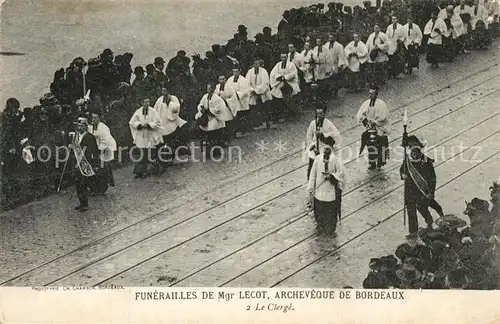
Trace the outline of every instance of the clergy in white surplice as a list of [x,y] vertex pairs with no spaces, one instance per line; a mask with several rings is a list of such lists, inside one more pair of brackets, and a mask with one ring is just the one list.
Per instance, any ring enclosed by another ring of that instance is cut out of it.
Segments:
[[255,110],[256,114],[259,118],[259,124],[256,128],[258,129],[263,127],[270,126],[269,121],[270,113],[268,107],[272,97],[270,89],[270,81],[268,72],[263,68],[261,66],[261,60],[257,58],[253,62],[253,67],[248,70],[246,76],[249,86],[250,93],[249,104],[251,106],[251,110]]
[[144,98],[141,102],[142,106],[135,111],[129,122],[133,142],[140,152],[139,158],[135,160],[134,173],[136,178],[141,178],[147,174],[148,163],[152,163],[156,165],[157,161],[156,157],[158,145],[162,143],[162,128],[159,116],[156,110],[150,106],[150,98]]
[[[389,111],[385,102],[378,98],[379,89],[376,85],[372,85],[370,89],[370,99],[366,100],[361,106],[356,116],[357,120],[365,126],[366,130],[362,136],[362,143],[368,145],[369,159],[369,169],[379,168],[385,165],[386,161],[389,157],[388,141],[388,137],[391,126],[390,116]],[[372,133],[373,130],[375,138],[373,142],[367,140]]]
[[97,112],[92,112],[92,119],[91,134],[95,137],[97,144],[98,148],[100,151],[101,166],[104,171],[103,173],[104,179],[98,179],[98,181],[104,181],[108,185],[114,187],[114,180],[111,163],[115,159],[114,155],[117,150],[117,144],[115,139],[114,139],[108,126],[101,121],[100,114]]
[[464,36],[469,34],[470,30],[471,30],[470,25],[472,19],[473,13],[473,11],[471,7],[466,4],[467,0],[460,0],[460,3],[454,8],[454,12],[462,18],[464,25],[464,30],[463,32]]
[[299,54],[301,54],[304,60],[303,63],[303,69],[304,75],[303,75],[306,85],[310,85],[314,80],[315,78],[314,71],[316,59],[312,50],[309,42],[305,42],[304,44],[303,51]]
[[472,8],[472,17],[471,21],[472,37],[472,44],[473,48],[478,49],[486,49],[490,43],[490,36],[487,30],[488,30],[489,26],[488,21],[489,13],[485,6],[481,5],[479,0],[475,0],[475,4]]
[[366,45],[369,53],[368,62],[371,66],[371,81],[377,84],[385,83],[386,75],[387,74],[386,67],[388,60],[389,40],[386,34],[380,30],[380,27],[377,23],[374,27],[374,32],[368,36]]
[[407,20],[407,24],[403,25],[403,31],[406,36],[405,39],[404,44],[407,50],[407,71],[410,75],[415,67],[418,69],[419,65],[419,49],[421,45],[423,37],[422,31],[418,25],[414,23],[412,18],[410,14]]
[[325,51],[322,39],[317,37],[316,42],[316,46],[312,49],[313,56],[314,74],[315,80],[321,82],[328,79],[331,70],[329,67],[329,55],[327,51]]
[[442,53],[442,46],[443,42],[442,35],[446,32],[447,28],[446,24],[442,19],[437,17],[438,13],[437,10],[431,11],[431,19],[427,23],[424,28],[423,34],[428,36],[426,60],[434,67],[438,67],[441,59]]
[[390,70],[392,77],[396,77],[404,71],[405,58],[403,54],[403,46],[406,36],[404,32],[403,27],[398,21],[397,17],[393,15],[392,19],[392,23],[387,27],[386,34],[389,40],[389,45],[388,50]]
[[316,108],[316,118],[310,123],[306,133],[305,147],[305,154],[309,161],[307,176],[308,180],[311,168],[315,158],[319,153],[323,151],[326,146],[328,141],[331,141],[332,147],[337,154],[340,154],[340,150],[342,146],[342,138],[340,133],[332,121],[325,117],[325,105],[322,104]]
[[459,15],[455,13],[451,5],[447,7],[447,17],[444,19],[447,29],[443,34],[443,53],[442,57],[444,61],[448,61],[449,62],[453,61],[456,54],[461,51],[464,45],[461,40],[461,36],[463,35],[465,28],[462,20]]
[[214,93],[215,89],[214,85],[208,84],[207,87],[207,91],[201,99],[198,105],[198,111],[195,117],[201,130],[202,148],[205,154],[209,154],[210,158],[216,158],[221,155],[225,140],[224,137],[224,133],[226,125],[226,121],[230,119],[232,115],[231,111],[227,106],[223,99],[218,95]]
[[362,85],[363,76],[365,64],[368,59],[368,50],[366,46],[360,39],[359,34],[353,34],[353,40],[346,46],[344,51],[347,62],[347,75],[349,87],[349,91],[358,91]]
[[486,29],[488,28],[488,24],[487,22],[489,15],[488,9],[483,5],[480,2],[480,0],[475,0],[475,4],[472,8],[471,26],[472,30],[476,30],[476,25],[478,21],[482,21],[484,24]]
[[276,64],[272,70],[270,74],[270,79],[271,93],[275,98],[282,99],[286,97],[294,96],[300,92],[298,80],[298,72],[296,67],[294,63],[288,61],[288,55],[285,53],[281,53],[281,61]]
[[288,51],[287,60],[295,65],[299,74],[299,87],[300,85],[300,74],[304,74],[306,72],[305,59],[303,55],[297,51],[294,44],[288,44]]
[[330,76],[331,94],[332,92],[333,97],[337,97],[340,86],[341,74],[346,66],[347,62],[344,53],[344,49],[342,45],[337,41],[337,34],[329,34],[329,41],[324,45],[324,49],[327,54],[327,64],[328,72],[327,72]]

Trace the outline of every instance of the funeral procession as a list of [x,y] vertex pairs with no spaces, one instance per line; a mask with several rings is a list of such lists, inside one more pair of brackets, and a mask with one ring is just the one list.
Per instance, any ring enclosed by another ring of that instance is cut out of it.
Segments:
[[119,286],[383,289],[500,289],[500,0],[347,0],[343,2],[315,3],[311,0],[269,1],[95,1],[5,0],[1,12],[1,137],[0,286]]

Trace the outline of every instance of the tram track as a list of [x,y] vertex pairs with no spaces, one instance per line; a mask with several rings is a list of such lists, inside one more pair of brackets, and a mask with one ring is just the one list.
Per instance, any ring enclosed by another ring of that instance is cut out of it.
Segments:
[[[364,230],[351,236],[347,236],[345,242],[340,244],[332,250],[322,254],[318,257],[314,257],[304,265],[301,266],[273,284],[268,286],[272,288],[287,280],[301,271],[325,258],[334,254],[340,249],[351,243],[358,238],[376,228],[381,224],[389,220],[402,212],[403,208],[401,208],[381,220],[378,220],[375,225],[370,225]],[[258,268],[272,261],[278,262],[277,258],[291,252],[293,249],[298,248],[318,237],[317,233],[312,233],[279,251],[253,265],[237,275],[233,276],[229,279],[218,285],[218,287],[223,287],[240,279],[254,271]],[[463,171],[452,177],[436,188],[437,191],[466,173],[499,155],[500,150],[495,150],[493,154],[491,154],[484,159]],[[375,201],[370,204],[375,203],[385,197],[403,188],[403,185],[399,185],[398,187],[391,190]],[[500,130],[499,130],[480,141],[479,143],[486,141],[500,134]],[[454,157],[451,158],[436,165],[436,169],[446,163]],[[357,209],[356,213],[352,213],[348,216],[356,215],[361,209]],[[343,222],[342,224],[343,228],[349,222]],[[369,206],[364,206],[362,209],[364,209]],[[247,280],[239,280],[245,282]]]
[[[177,208],[179,206],[172,206],[138,221],[110,234],[88,243],[26,271],[11,278],[1,283],[0,285],[5,285],[19,278],[42,268],[48,265],[64,258],[72,254],[97,244],[107,239],[117,235],[138,225],[154,218],[169,210]],[[259,189],[276,180],[284,177],[304,167],[306,164],[303,164],[288,171],[234,196],[211,207],[205,209],[175,224],[122,249],[114,254],[121,252],[133,246],[186,222],[194,218],[206,213],[243,196],[248,193]],[[249,172],[236,179],[240,179],[249,175],[257,172],[281,161],[289,159],[297,154],[302,152],[302,150],[297,150],[281,158],[263,166],[255,170]],[[432,108],[439,104],[456,97],[462,95],[462,92],[449,96],[434,103],[430,106],[420,110],[410,116],[413,117]],[[278,199],[284,195],[303,186],[299,185],[259,205],[254,207],[253,209],[257,208],[273,200]],[[467,91],[484,84],[499,76],[500,75],[496,75],[465,89]],[[391,112],[396,112],[422,99],[418,98],[391,110]],[[440,91],[445,88],[449,87],[450,85],[434,91],[423,96],[426,97]],[[353,126],[342,131],[342,133],[359,128],[359,126]],[[455,84],[471,77],[471,76],[454,81],[451,85]],[[478,74],[491,68],[491,66],[475,73]],[[360,140],[349,143],[347,146],[357,143]],[[96,262],[102,261],[112,255],[109,255],[104,258]],[[227,185],[227,182],[220,185],[222,186]],[[471,103],[483,98],[481,97]],[[495,93],[498,89],[492,92]],[[352,160],[347,162],[349,164]]]
[[[148,258],[127,268],[100,282],[95,285],[100,285],[141,265],[175,248],[187,243],[234,220],[249,212],[251,210],[266,204],[273,200],[283,197],[283,193],[278,196],[264,203],[254,207],[229,219],[198,234],[180,242],[159,253],[155,254]],[[112,256],[111,254],[94,262],[85,265],[73,271],[46,284],[47,285],[55,284],[63,279],[75,274],[86,268],[87,268]],[[379,176],[374,176],[363,182],[359,185],[349,190],[349,192],[355,191],[363,186],[368,184],[374,179]],[[491,116],[474,125],[476,126],[481,124],[496,117],[500,113],[496,113]],[[286,194],[303,186],[303,183],[287,191]],[[444,142],[451,140],[468,130],[465,130],[448,139]],[[416,129],[415,131],[430,124],[431,123],[427,123]],[[486,96],[479,98],[482,99],[498,91],[496,90]],[[395,138],[391,143],[396,141],[401,138]],[[442,118],[432,119],[435,122]],[[114,255],[125,250],[124,248],[123,250],[112,254]],[[298,220],[300,216],[305,217],[305,215],[299,215]],[[459,108],[453,112],[459,111]],[[472,129],[470,127],[466,129]]]

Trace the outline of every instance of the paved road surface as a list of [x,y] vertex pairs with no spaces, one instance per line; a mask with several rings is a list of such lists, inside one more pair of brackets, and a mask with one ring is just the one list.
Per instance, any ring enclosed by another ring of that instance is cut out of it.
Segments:
[[[399,178],[397,152],[382,172],[366,170],[366,161],[351,154],[358,151],[361,129],[353,117],[367,94],[344,96],[330,103],[327,114],[343,133],[345,147],[342,152],[349,175],[349,184],[345,193],[342,222],[335,240],[316,237],[313,217],[304,210],[305,190],[305,163],[301,151],[305,130],[314,112],[305,112],[303,116],[274,130],[256,133],[234,143],[240,146],[243,153],[240,161],[184,163],[176,165],[164,176],[140,181],[131,180],[131,168],[120,170],[117,175],[118,187],[110,190],[107,196],[91,199],[91,210],[83,215],[72,210],[77,200],[72,190],[0,215],[1,253],[0,285],[81,285],[120,284],[132,286],[268,286],[360,287],[370,258],[393,252],[395,247],[404,241],[405,230],[402,223],[402,184]],[[401,140],[402,116],[405,107],[410,117],[409,131],[428,140],[428,153],[436,158],[438,185],[437,198],[447,213],[462,214],[464,200],[476,196],[487,199],[490,181],[499,177],[500,110],[498,104],[500,82],[498,50],[470,54],[437,70],[430,70],[424,63],[418,75],[409,76],[385,86],[380,95],[390,105],[393,130],[390,140],[392,149],[397,150]],[[260,152],[256,143],[268,142],[268,149]],[[281,139],[286,150],[272,150]]]

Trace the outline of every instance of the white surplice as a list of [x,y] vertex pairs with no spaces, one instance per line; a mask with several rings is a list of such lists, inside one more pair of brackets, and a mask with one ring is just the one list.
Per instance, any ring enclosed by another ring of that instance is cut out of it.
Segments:
[[[325,118],[321,127],[319,127],[319,132],[323,134],[325,138],[326,137],[332,137],[335,142],[333,149],[336,151],[340,150],[342,146],[342,138],[340,133],[336,127],[333,122],[326,118]],[[306,154],[309,158],[313,158],[316,156],[314,152],[314,148],[317,142],[316,135],[316,120],[312,120],[307,130],[306,135],[306,141],[305,146]],[[322,152],[327,145],[319,141],[319,151]]]
[[344,55],[344,47],[336,41],[332,43],[328,41],[323,47],[324,51],[328,53],[327,59],[328,65],[328,74],[335,74],[340,72],[346,67],[347,63],[346,57]]
[[207,126],[200,126],[200,129],[204,131],[210,131],[220,129],[226,126],[224,115],[226,115],[227,110],[231,113],[222,98],[218,95],[214,93],[210,95],[211,94],[206,93],[201,99],[197,108],[198,112],[195,116],[195,119],[199,119],[202,115],[202,109],[204,108],[209,110],[213,115],[213,116],[209,114],[208,122]]
[[[347,67],[350,71],[355,72],[359,72],[361,65],[366,63],[368,59],[368,50],[366,46],[362,41],[358,41],[357,45],[353,40],[345,48],[344,53],[345,51],[345,56],[347,60]],[[356,55],[350,55],[354,53]]]
[[406,36],[404,32],[402,24],[396,23],[396,27],[394,27],[394,24],[391,24],[387,27],[386,34],[389,40],[389,47],[387,52],[389,55],[393,55],[396,52],[397,48],[398,41],[404,42]]
[[324,50],[324,46],[323,45],[320,47],[316,46],[312,51],[313,55],[314,65],[314,75],[317,81],[318,80],[323,80],[329,77],[328,56],[329,56],[328,52]]
[[391,125],[390,119],[390,115],[389,111],[385,102],[377,98],[373,107],[369,106],[371,101],[370,99],[364,102],[361,106],[356,116],[357,120],[361,123],[365,119],[376,124],[377,132],[378,136],[386,136],[389,134]]
[[414,43],[421,47],[423,36],[422,32],[418,25],[414,23],[412,23],[411,28],[412,26],[411,30],[409,25],[408,23],[403,26],[403,32],[406,36],[404,43],[405,47],[408,48],[408,46]]
[[285,83],[284,81],[280,81],[276,80],[280,77],[283,77],[286,82],[292,89],[292,95],[297,95],[300,91],[297,69],[294,63],[287,61],[285,64],[285,68],[283,68],[283,62],[279,62],[275,65],[270,74],[270,79],[271,93],[274,97],[279,98],[283,98],[283,94],[281,90]]
[[311,62],[316,62],[317,58],[315,58],[314,53],[311,49],[307,51],[305,50],[301,52],[301,54],[304,60],[303,63],[303,69],[302,71],[304,72],[303,76],[306,83],[310,83],[313,81],[314,73],[314,64],[311,64]]
[[255,72],[255,68],[253,67],[248,70],[248,71],[245,77],[248,82],[249,90],[255,92],[250,94],[249,103],[251,105],[257,105],[257,99],[259,96],[263,103],[273,99],[270,90],[270,85],[269,75],[267,71],[263,68],[259,67],[257,75]]
[[[447,27],[445,23],[442,19],[438,18],[434,21],[431,18],[426,25],[425,25],[423,34],[429,36],[428,40],[428,44],[433,44],[442,45],[442,33],[443,34],[447,31]],[[436,32],[436,28],[437,29],[441,32],[441,34]]]
[[[162,143],[162,129],[160,120],[157,112],[154,108],[150,107],[147,108],[147,114],[144,114],[144,109],[145,108],[141,107],[135,111],[129,122],[129,125],[134,142],[135,145],[140,148],[155,148],[158,144]],[[152,128],[142,128],[140,131],[138,128],[139,125],[143,125],[147,124]]]
[[96,127],[92,125],[92,133],[96,139],[97,145],[101,153],[101,160],[107,162],[108,162],[114,159],[114,153],[117,149],[117,145],[116,141],[111,134],[110,130],[108,126],[101,122]]
[[[332,175],[338,182],[338,186],[340,190],[344,190],[346,183],[346,170],[340,158],[333,151],[325,164],[325,157],[322,151],[315,159],[311,169],[311,172],[308,183],[307,188],[308,193],[313,195],[318,201],[329,202],[337,200],[336,193],[336,188],[334,184],[325,178],[325,174]],[[324,167],[326,163],[328,170]]]
[[[462,14],[466,14],[466,13],[470,14],[471,18],[471,22],[472,20],[473,12],[471,7],[467,5],[465,5],[462,7],[461,5],[457,5],[454,9],[454,13],[458,15]],[[467,24],[464,23],[465,28],[464,26],[463,34],[468,34],[468,30],[466,27]]]
[[164,100],[164,96],[159,97],[154,106],[159,116],[162,127],[162,134],[163,136],[171,134],[178,127],[183,126],[186,122],[185,120],[181,119],[178,115],[180,111],[180,101],[176,96],[170,95],[165,104]]
[[224,92],[227,97],[225,98],[228,105],[231,110],[236,117],[237,111],[245,111],[250,109],[249,105],[250,95],[250,90],[249,85],[247,80],[244,76],[240,75],[236,81],[235,80],[234,76],[229,77],[225,85],[225,90]]
[[371,59],[368,55],[368,63],[379,63],[388,61],[387,51],[389,50],[389,39],[385,33],[379,32],[377,36],[374,31],[368,38],[366,45],[369,53],[375,48],[375,44],[380,50],[374,62]]
[[488,28],[488,25],[487,20],[489,16],[489,13],[485,6],[484,6],[480,4],[472,6],[472,9],[471,26],[473,30],[476,28],[476,25],[479,20],[482,20],[484,23],[486,28]]

